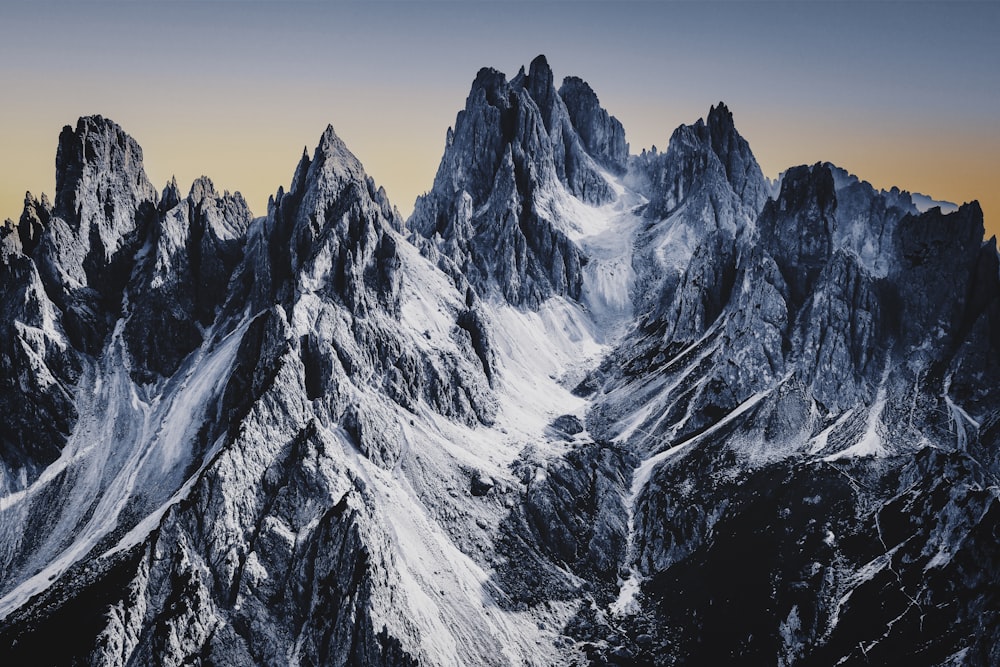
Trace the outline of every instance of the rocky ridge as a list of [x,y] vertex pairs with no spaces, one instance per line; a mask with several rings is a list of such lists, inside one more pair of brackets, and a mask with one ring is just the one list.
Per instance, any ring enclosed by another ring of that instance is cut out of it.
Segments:
[[946,213],[901,190],[879,191],[831,164],[794,167],[770,184],[723,103],[673,133],[667,151],[630,156],[623,129],[583,80],[568,76],[560,87],[542,56],[513,78],[482,69],[449,137],[434,184],[405,223],[331,127],[255,220],[239,194],[219,193],[202,177],[184,198],[174,181],[157,194],[143,172],[141,149],[117,124],[87,117],[59,137],[56,204],[28,195],[21,218],[0,230],[0,401],[9,416],[0,434],[0,639],[12,661],[61,664],[762,664],[992,664],[1000,660],[996,581],[1000,412],[1000,261],[975,202]]

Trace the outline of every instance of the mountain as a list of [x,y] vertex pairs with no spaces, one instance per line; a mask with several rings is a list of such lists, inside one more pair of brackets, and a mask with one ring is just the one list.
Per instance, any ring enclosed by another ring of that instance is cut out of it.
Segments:
[[983,665],[1000,663],[1000,259],[976,203],[950,208],[898,189],[882,191],[830,163],[793,167],[768,182],[724,103],[672,133],[667,150],[630,154],[623,127],[581,78],[567,76],[559,86],[544,56],[513,77],[483,68],[448,136],[434,184],[405,221],[330,126],[256,219],[238,193],[221,193],[203,176],[184,195],[173,179],[160,192],[148,182],[139,145],[113,122],[95,115],[64,129],[59,139],[55,201],[27,195],[22,216],[0,228],[0,591],[0,652],[8,664],[516,665],[843,664]]

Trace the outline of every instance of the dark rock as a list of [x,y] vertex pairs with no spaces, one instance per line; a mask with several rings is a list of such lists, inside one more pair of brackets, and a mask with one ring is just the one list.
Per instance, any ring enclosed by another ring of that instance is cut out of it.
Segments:
[[583,432],[584,426],[581,420],[574,415],[568,414],[556,418],[551,425],[553,429],[567,436],[573,436]]
[[901,311],[900,315],[906,326],[903,336],[907,343],[917,345],[927,332],[940,328],[944,335],[939,342],[930,342],[934,346],[954,344],[954,339],[967,305],[977,257],[982,243],[983,231],[982,211],[976,202],[962,206],[957,212],[946,215],[936,208],[922,214],[906,216],[897,224],[894,240],[898,249],[899,260],[894,272],[895,283],[900,286]]
[[49,224],[40,238],[34,254],[47,291],[63,312],[63,324],[74,346],[90,353],[99,352],[110,329],[110,321],[117,316],[122,292],[131,272],[136,254],[155,216],[156,192],[143,171],[141,147],[116,124],[99,116],[80,118],[75,130],[67,125],[61,133],[56,161],[56,197]]
[[242,258],[244,238],[252,217],[241,195],[218,195],[209,179],[203,177],[194,182],[189,196],[166,209],[162,203],[177,199],[176,182],[165,189],[157,222],[152,228],[149,243],[152,250],[138,261],[128,288],[129,311],[123,334],[134,359],[132,370],[137,382],[150,382],[173,375],[183,359],[203,342],[202,331],[212,324],[226,294],[231,273]]
[[837,202],[832,173],[828,167],[818,164],[810,168],[798,167],[786,171],[781,184],[781,191],[777,200],[769,201],[762,212],[758,223],[761,243],[775,260],[789,288],[793,303],[796,307],[802,304],[812,289],[819,274],[832,253],[836,221]]
[[627,167],[629,147],[625,140],[625,132],[620,122],[601,107],[597,96],[589,85],[578,77],[571,76],[565,78],[559,90],[559,95],[565,105],[571,121],[588,153],[604,167],[615,173],[624,173]]
[[[582,254],[563,232],[566,222],[552,217],[545,202],[565,190],[588,203],[607,203],[614,194],[598,170],[594,158],[607,159],[603,152],[598,157],[588,153],[553,82],[552,72],[543,56],[533,61],[527,75],[523,71],[509,83],[501,73],[488,69],[480,70],[463,110],[458,116],[454,132],[449,131],[447,146],[431,192],[419,198],[407,226],[428,239],[435,239],[438,252],[459,267],[479,294],[500,294],[512,304],[535,308],[548,297],[558,295],[580,298]],[[578,112],[601,115],[601,108],[582,110],[589,102],[578,100]],[[594,134],[593,146],[601,146],[601,140]]]
[[471,484],[471,492],[473,496],[481,497],[487,495],[495,486],[495,481],[490,477],[478,470],[472,477]]
[[[140,149],[117,125],[96,116],[61,137],[55,205],[28,195],[20,220],[0,225],[0,594],[5,603],[0,638],[8,662],[54,664],[272,664],[402,666],[451,662],[500,665],[521,659],[548,664],[997,664],[1000,660],[1000,491],[1000,261],[994,239],[983,244],[979,205],[916,214],[915,198],[897,189],[880,191],[828,163],[789,169],[776,189],[764,177],[724,104],[674,132],[669,149],[628,158],[623,131],[584,82],[568,77],[558,92],[544,57],[512,78],[482,69],[448,142],[433,189],[417,203],[410,240],[397,211],[330,127],[255,221],[242,200],[199,178],[185,198],[172,180],[158,200],[142,173]],[[628,204],[635,235],[627,240],[634,318],[622,332],[604,329],[600,318],[556,332],[561,346],[582,325],[614,348],[594,369],[581,357],[545,369],[551,379],[582,376],[574,394],[543,405],[520,425],[509,394],[519,389],[521,335],[493,329],[513,313],[497,301],[533,309],[554,296],[582,298],[584,258],[558,212],[571,196],[586,204]],[[607,169],[635,191],[621,199],[603,178]]]

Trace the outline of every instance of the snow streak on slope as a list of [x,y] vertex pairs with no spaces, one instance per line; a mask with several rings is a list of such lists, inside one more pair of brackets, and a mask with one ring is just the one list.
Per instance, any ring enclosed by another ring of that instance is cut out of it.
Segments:
[[[111,537],[132,529],[139,519],[162,514],[165,504],[182,486],[194,458],[198,431],[208,410],[223,391],[245,326],[232,333],[213,349],[200,349],[160,394],[150,397],[130,379],[120,322],[107,352],[99,366],[89,369],[80,390],[81,417],[61,456],[28,490],[0,499],[0,537],[5,542],[19,542],[28,531],[46,536],[30,550],[30,556],[14,571],[5,572],[4,581],[9,586],[0,602],[0,619],[38,593],[97,547]],[[55,509],[47,504],[54,495],[61,500]],[[155,524],[145,520],[142,524],[150,531]],[[134,542],[146,535],[130,535]]]
[[[346,445],[352,465],[377,497],[376,505],[393,535],[394,556],[412,620],[420,630],[421,645],[413,651],[435,664],[560,664],[567,656],[551,652],[560,629],[576,609],[572,600],[522,612],[500,608],[500,590],[494,589],[490,541],[495,538],[494,529],[508,513],[519,483],[509,465],[529,446],[540,461],[565,454],[570,444],[545,437],[552,420],[567,413],[583,418],[590,403],[569,391],[608,353],[632,317],[633,241],[642,219],[634,212],[645,200],[613,182],[619,200],[602,207],[590,207],[561,191],[550,197],[545,212],[578,243],[590,260],[585,269],[582,304],[560,297],[549,298],[537,311],[525,311],[501,302],[480,302],[477,306],[487,322],[497,366],[494,387],[499,404],[492,428],[464,426],[421,407],[417,416],[395,408],[404,443],[402,457],[391,471],[377,467]],[[445,276],[429,264],[410,245],[400,243],[400,253],[408,270],[403,273],[401,324],[415,334],[413,345],[448,351],[451,347],[456,312],[466,307]],[[473,475],[488,478],[497,490],[484,498],[471,495],[468,488]],[[330,430],[328,437],[342,437]]]
[[865,429],[861,437],[856,443],[842,451],[827,456],[822,460],[830,462],[853,457],[881,457],[887,455],[889,451],[884,439],[885,433],[885,428],[882,422],[882,414],[886,407],[887,401],[886,384],[890,369],[886,367],[866,423]]
[[953,374],[949,374],[945,380],[943,388],[943,396],[955,429],[958,448],[963,451],[967,450],[969,438],[968,428],[971,428],[975,434],[982,425],[951,398],[950,391],[953,378]]
[[672,446],[644,460],[633,473],[629,496],[626,501],[628,536],[627,554],[626,558],[629,563],[629,577],[622,582],[618,598],[611,606],[612,613],[621,616],[639,611],[636,596],[640,589],[643,578],[636,565],[633,542],[635,529],[635,514],[639,496],[648,483],[655,469],[671,457],[698,442],[705,440],[754,407],[780,385],[779,383],[773,387],[753,395],[738,406],[718,422],[706,430],[678,444]]
[[618,197],[613,202],[597,207],[587,205],[562,190],[541,194],[537,202],[538,210],[550,220],[563,221],[558,225],[579,246],[589,261],[583,269],[582,300],[599,331],[602,342],[609,342],[623,333],[633,316],[631,294],[635,279],[633,264],[633,247],[636,233],[643,222],[636,210],[648,202],[643,196],[626,188],[612,175],[605,173],[605,178]]
[[[352,441],[335,424],[320,430],[331,451],[342,451],[344,464],[364,481],[372,495],[379,528],[387,533],[406,617],[416,630],[416,640],[399,633],[407,651],[429,665],[546,665],[564,662],[555,637],[574,611],[572,603],[555,603],[542,610],[516,611],[502,608],[503,595],[492,582],[495,529],[509,512],[518,482],[508,467],[524,448],[544,442],[543,432],[553,419],[568,412],[582,415],[587,402],[568,391],[574,378],[598,362],[607,349],[596,340],[599,333],[585,311],[577,304],[556,297],[536,312],[524,312],[505,304],[479,303],[491,331],[497,369],[495,384],[498,408],[494,426],[470,426],[443,417],[422,404],[412,412],[382,400],[377,392],[361,386],[355,400],[377,408],[386,420],[394,423],[401,435],[401,455],[389,470],[360,455]],[[402,264],[401,330],[412,346],[445,355],[461,355],[454,336],[457,314],[467,307],[449,280],[412,247],[399,241]],[[293,326],[299,334],[315,320],[312,312],[323,307],[308,293],[296,304]],[[496,490],[487,496],[474,496],[469,489],[473,478],[488,478]],[[553,446],[551,455],[562,453]]]

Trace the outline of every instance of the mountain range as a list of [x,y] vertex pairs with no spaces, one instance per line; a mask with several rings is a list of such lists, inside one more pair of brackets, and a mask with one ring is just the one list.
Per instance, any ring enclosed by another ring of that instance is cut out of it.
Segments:
[[977,203],[956,206],[895,188],[882,191],[831,163],[795,167],[767,180],[724,103],[672,133],[667,150],[632,153],[622,126],[582,78],[556,80],[544,56],[513,76],[482,68],[448,136],[434,182],[406,221],[330,126],[256,218],[239,193],[220,192],[203,176],[184,193],[173,180],[160,191],[148,181],[139,144],[111,119],[85,116],[58,137],[55,198],[26,196],[21,218],[0,227],[0,655],[8,665],[922,665],[1000,665],[1000,258]]

